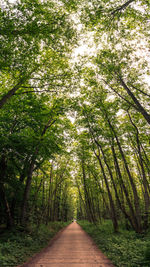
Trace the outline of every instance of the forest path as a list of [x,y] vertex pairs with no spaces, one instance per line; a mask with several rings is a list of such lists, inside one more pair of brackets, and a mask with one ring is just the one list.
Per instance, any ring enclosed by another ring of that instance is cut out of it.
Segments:
[[57,235],[47,248],[43,250],[28,262],[22,265],[22,267],[50,267],[48,266],[55,267],[115,267],[110,261],[98,248],[93,241],[85,231],[75,222],[73,222]]

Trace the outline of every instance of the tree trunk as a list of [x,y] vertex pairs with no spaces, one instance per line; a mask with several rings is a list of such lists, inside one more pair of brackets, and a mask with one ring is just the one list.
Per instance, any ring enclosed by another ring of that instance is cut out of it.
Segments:
[[28,172],[28,174],[26,184],[24,193],[23,198],[22,204],[21,217],[21,225],[25,225],[26,221],[26,215],[27,203],[30,191],[30,188],[32,179],[33,169],[34,171],[35,158],[33,158],[30,165]]
[[38,67],[36,66],[35,68],[22,78],[20,80],[8,93],[4,95],[0,101],[0,110],[7,102],[16,92],[21,86],[30,76]]
[[84,162],[82,159],[82,166],[83,182],[84,187],[85,199],[86,207],[87,207],[86,209],[88,213],[89,220],[94,223],[95,223],[95,220],[92,207],[91,208],[91,203],[89,195],[86,184],[86,178],[85,169]]
[[[79,194],[80,204],[80,206],[82,201],[84,209],[86,212],[86,205],[84,200],[83,199],[80,189],[79,185],[77,181],[77,180],[76,178],[76,183],[78,190]],[[86,218],[81,218],[84,219]]]
[[4,106],[7,101],[11,98],[20,87],[21,85],[24,81],[24,79],[21,79],[8,93],[4,95],[0,101],[0,109]]
[[129,178],[129,179],[132,189],[134,197],[134,202],[136,214],[137,222],[138,226],[137,231],[140,232],[142,231],[141,220],[140,203],[135,184],[130,172],[125,156],[120,143],[115,131],[108,118],[107,116],[108,125],[109,123],[110,128],[112,131],[116,140],[119,150],[123,160],[126,171]]
[[14,224],[14,223],[11,212],[9,204],[7,200],[7,196],[6,198],[4,183],[5,183],[6,175],[7,163],[5,153],[3,153],[1,157],[0,164],[0,197],[2,201],[4,204],[6,212],[7,222],[7,228],[11,228]]
[[112,151],[114,159],[115,166],[116,170],[116,172],[118,175],[119,179],[121,182],[122,188],[124,192],[129,208],[131,212],[131,220],[130,222],[133,228],[137,233],[139,228],[135,212],[129,197],[128,191],[124,183],[121,172],[117,158],[114,146],[112,144]]
[[139,157],[139,161],[141,169],[143,180],[142,178],[142,182],[144,187],[144,196],[145,206],[144,223],[144,229],[146,230],[148,227],[148,215],[150,204],[150,199],[148,189],[149,189],[149,185],[147,180],[145,171],[144,167],[142,154],[141,151],[141,147],[139,137],[139,133],[138,129],[135,124],[134,124],[130,115],[128,111],[129,118],[131,123],[135,129],[136,133],[136,138],[138,153]]
[[147,112],[145,108],[143,107],[135,96],[129,88],[125,83],[122,77],[119,75],[118,78],[121,83],[121,84],[128,94],[132,99],[137,107],[138,110],[143,116],[150,125],[150,116]]
[[117,190],[115,181],[114,180],[112,172],[110,167],[106,159],[106,157],[101,145],[97,142],[97,143],[99,146],[101,150],[104,160],[105,163],[107,167],[112,183],[115,191],[115,195],[120,208],[124,215],[126,219],[128,219],[132,227],[134,228],[134,225],[131,217],[126,210],[124,205],[122,204],[124,203],[121,203]]
[[7,218],[7,227],[8,229],[12,227],[14,224],[14,223],[11,213],[10,209],[9,204],[6,197],[4,185],[2,184],[1,183],[0,190],[0,194],[2,201],[4,204],[6,212]]
[[128,0],[127,2],[120,6],[116,8],[116,9],[111,12],[111,15],[116,15],[114,14],[123,10],[129,6],[132,2],[135,2],[135,0]]
[[114,202],[111,194],[109,186],[106,175],[104,169],[102,162],[100,158],[100,155],[99,155],[94,152],[98,160],[99,164],[101,168],[104,179],[108,194],[109,200],[111,210],[111,214],[114,230],[116,233],[118,230],[118,223],[116,214]]
[[50,174],[49,185],[48,199],[47,214],[46,223],[47,225],[50,218],[51,211],[51,207],[52,199],[51,200],[52,196],[52,184],[53,170],[53,165],[51,164]]

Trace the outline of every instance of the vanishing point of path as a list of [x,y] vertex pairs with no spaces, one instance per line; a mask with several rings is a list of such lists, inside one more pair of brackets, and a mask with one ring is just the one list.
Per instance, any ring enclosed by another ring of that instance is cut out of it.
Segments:
[[115,267],[105,255],[101,252],[88,235],[76,222],[72,223],[56,236],[49,246],[43,250],[28,262],[22,265],[22,267]]

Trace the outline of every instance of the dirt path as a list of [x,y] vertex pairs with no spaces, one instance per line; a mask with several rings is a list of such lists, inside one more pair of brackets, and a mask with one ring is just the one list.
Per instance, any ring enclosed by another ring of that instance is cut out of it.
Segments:
[[103,254],[97,247],[92,240],[82,228],[75,222],[65,228],[65,230],[58,234],[50,244],[50,245],[34,257],[27,263],[21,266],[23,267],[115,267]]

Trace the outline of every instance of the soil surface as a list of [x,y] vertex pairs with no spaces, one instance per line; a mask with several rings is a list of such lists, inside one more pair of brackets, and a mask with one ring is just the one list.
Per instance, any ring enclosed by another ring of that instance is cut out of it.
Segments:
[[38,254],[34,256],[31,260],[21,266],[22,267],[115,267],[110,261],[98,248],[93,241],[85,231],[75,222],[73,222],[62,231],[58,233],[49,245]]

